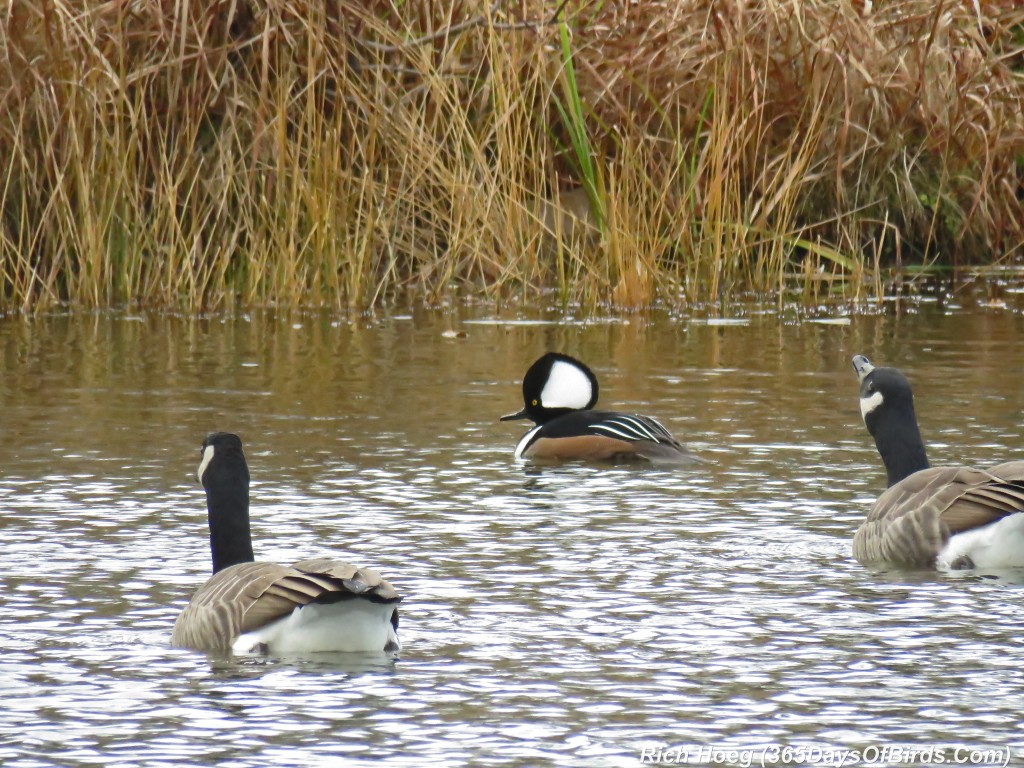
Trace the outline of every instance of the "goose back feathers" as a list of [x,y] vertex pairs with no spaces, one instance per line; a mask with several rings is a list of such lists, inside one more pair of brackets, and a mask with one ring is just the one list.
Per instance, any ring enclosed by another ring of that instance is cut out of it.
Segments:
[[854,536],[853,555],[862,563],[884,562],[912,567],[940,567],[951,569],[1024,565],[1024,543],[1014,554],[1011,535],[1009,552],[995,538],[990,542],[979,542],[978,552],[973,546],[961,551],[955,539],[960,535],[972,531],[979,531],[1009,516],[1021,517],[1020,524],[1024,522],[1024,460],[1002,464],[987,470],[965,467],[938,467],[921,470],[887,489],[879,498]]

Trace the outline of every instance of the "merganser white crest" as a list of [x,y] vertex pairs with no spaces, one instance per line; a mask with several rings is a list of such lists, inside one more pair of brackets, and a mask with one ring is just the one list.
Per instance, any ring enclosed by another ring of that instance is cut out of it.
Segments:
[[584,371],[577,366],[563,360],[557,360],[551,367],[547,380],[540,394],[540,405],[545,408],[554,409],[562,408],[579,409],[586,408],[593,395],[593,390],[590,379]]

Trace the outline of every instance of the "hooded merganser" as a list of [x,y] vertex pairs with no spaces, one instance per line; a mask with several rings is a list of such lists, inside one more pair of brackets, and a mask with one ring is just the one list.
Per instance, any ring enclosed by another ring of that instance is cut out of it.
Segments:
[[952,569],[1024,567],[1024,461],[1010,461],[985,470],[966,467],[930,467],[917,422],[910,383],[898,369],[873,366],[866,357],[857,354],[852,361],[860,383],[860,405],[863,421],[873,438],[887,472],[888,486],[855,534],[852,555],[861,563],[889,563],[906,567]]
[[519,412],[501,417],[501,421],[529,418],[537,425],[523,436],[516,447],[515,458],[613,461],[643,459],[653,462],[688,463],[701,461],[694,456],[656,420],[650,417],[607,411],[591,410],[598,400],[598,383],[595,375],[583,362],[565,354],[549,352],[536,361],[528,370],[523,381],[524,408]]
[[172,632],[172,645],[200,650],[242,653],[261,651],[277,654],[317,652],[391,652],[399,649],[397,604],[401,599],[393,587],[375,571],[324,558],[304,560],[289,566],[254,561],[249,522],[249,473],[238,435],[214,432],[205,439],[197,477],[206,491],[214,575],[198,589],[177,619]]

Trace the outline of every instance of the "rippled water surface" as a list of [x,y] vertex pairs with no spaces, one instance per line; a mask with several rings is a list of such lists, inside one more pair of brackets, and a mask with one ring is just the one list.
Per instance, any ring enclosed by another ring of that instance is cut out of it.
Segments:
[[[1024,762],[1024,592],[1019,579],[871,572],[850,560],[851,535],[884,484],[884,472],[860,419],[851,354],[902,367],[915,385],[919,414],[933,463],[988,463],[1024,454],[1024,315],[1015,306],[947,310],[925,304],[830,324],[755,314],[734,325],[663,316],[591,320],[462,310],[384,316],[354,324],[326,315],[189,319],[109,314],[0,319],[0,693],[0,763],[7,768],[62,766],[639,765],[642,751],[668,747],[971,745],[1015,750],[1009,764]],[[215,658],[169,647],[173,618],[209,572],[204,495],[192,478],[204,434],[217,428],[242,434],[253,478],[252,517],[258,558],[287,561],[329,553],[381,570],[404,595],[398,661],[331,655],[301,659]],[[525,423],[496,420],[521,406],[520,380],[528,364],[549,348],[587,359],[600,378],[602,406],[656,415],[708,462],[696,470],[518,465],[511,456]]]

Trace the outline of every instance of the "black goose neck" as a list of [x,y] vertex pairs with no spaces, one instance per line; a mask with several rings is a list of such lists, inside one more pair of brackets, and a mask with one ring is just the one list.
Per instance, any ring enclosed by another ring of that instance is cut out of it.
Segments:
[[207,500],[210,542],[214,573],[232,565],[254,561],[250,529],[248,492],[249,486],[249,473],[244,459],[239,452],[237,457],[229,456],[209,467],[204,478]]
[[887,472],[887,480],[889,488],[913,474],[929,467],[926,451],[914,413],[912,408],[901,414],[894,414],[876,427],[873,433],[876,445]]

